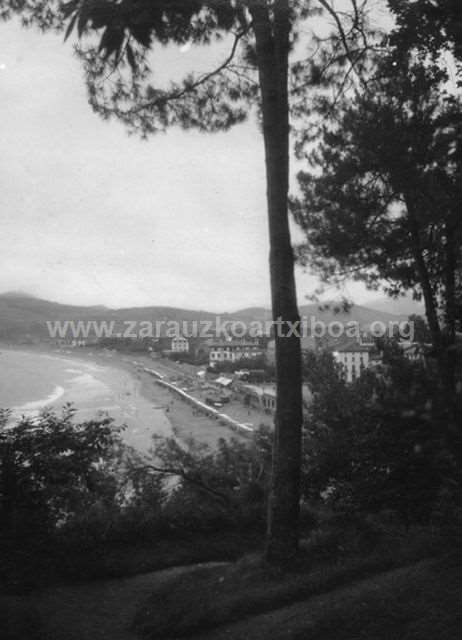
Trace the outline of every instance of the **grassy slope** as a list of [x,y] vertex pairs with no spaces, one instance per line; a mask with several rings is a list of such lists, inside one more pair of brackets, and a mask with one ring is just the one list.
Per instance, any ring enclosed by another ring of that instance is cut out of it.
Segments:
[[[217,569],[203,569],[191,573],[179,580],[174,579],[155,589],[151,596],[139,610],[135,620],[135,628],[148,640],[168,638],[187,637],[199,632],[204,633],[229,623],[273,611],[278,608],[305,601],[320,594],[331,592],[361,579],[402,566],[409,565],[423,558],[429,557],[430,548],[413,540],[401,544],[390,541],[370,554],[362,553],[336,560],[322,559],[312,550],[298,558],[296,566],[284,572],[263,565],[259,559],[249,557],[228,566]],[[319,563],[314,565],[312,560],[319,557]]]
[[195,636],[195,640],[264,640],[268,639],[275,640],[344,640],[459,640],[462,636],[462,569],[459,562],[454,563],[447,560],[420,561],[411,567],[397,569],[349,585],[342,588],[278,610],[223,627],[208,634],[201,633]]
[[[28,599],[30,606],[40,613],[46,634],[46,640],[136,640],[137,636],[131,628],[133,617],[139,604],[155,588],[163,584],[168,579],[177,578],[192,570],[188,567],[178,567],[173,569],[121,579],[55,587],[32,594]],[[29,640],[25,637],[16,636],[13,640]]]
[[[408,566],[369,576],[280,608],[275,603],[271,612],[252,616],[206,631],[196,629],[196,634],[185,634],[192,640],[401,640],[458,640],[462,635],[462,573],[460,559],[425,559]],[[17,604],[13,610],[18,632],[1,636],[9,640],[102,640],[138,640],[131,624],[137,607],[154,589],[170,592],[172,584],[190,583],[198,592],[201,586],[197,581],[198,569],[178,568],[124,579],[51,588],[32,595],[23,603],[24,621]],[[30,634],[30,622],[39,613],[44,622],[46,636]],[[170,619],[170,632],[160,627],[149,636],[165,639],[181,637],[173,630],[175,626]],[[217,576],[229,575],[233,568],[223,565],[199,569],[199,573],[211,572]],[[159,606],[158,619],[166,621],[170,612]],[[184,590],[176,591],[176,601],[180,605]],[[4,623],[6,618],[0,615],[3,634],[7,630]]]

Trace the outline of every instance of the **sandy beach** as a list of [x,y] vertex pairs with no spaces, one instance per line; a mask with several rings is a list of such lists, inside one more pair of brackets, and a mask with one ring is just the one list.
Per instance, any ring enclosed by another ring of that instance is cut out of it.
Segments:
[[[155,398],[142,394],[142,383],[135,373],[116,361],[79,353],[39,349],[6,349],[3,345],[0,376],[0,398],[4,407],[12,411],[13,419],[18,419],[21,415],[36,416],[45,406],[59,411],[66,403],[72,403],[77,410],[75,419],[81,421],[93,419],[103,412],[113,418],[116,425],[126,425],[123,435],[124,440],[139,451],[145,453],[151,448],[153,434],[171,438],[174,434],[171,423]],[[11,395],[12,390],[22,392]],[[8,396],[13,401],[6,404]],[[17,390],[11,388],[16,383]]]
[[[145,354],[131,354],[112,352],[100,352],[84,349],[75,350],[76,356],[85,360],[90,359],[98,364],[122,370],[133,380],[137,391],[137,398],[149,402],[152,408],[163,413],[170,426],[172,435],[184,442],[193,439],[214,448],[220,438],[230,439],[235,438],[239,440],[246,438],[229,427],[222,425],[214,418],[198,413],[188,404],[183,401],[174,393],[156,383],[152,376],[143,371],[140,366],[135,366],[134,361],[143,367],[153,368],[160,367],[165,374],[165,363],[157,363]],[[183,365],[178,367],[169,362],[167,367],[176,369],[179,376],[184,375]]]
[[[220,438],[244,438],[229,427],[221,425],[216,419],[198,413],[175,394],[157,384],[152,377],[134,365],[134,360],[144,366],[155,367],[155,363],[146,355],[118,353],[87,348],[71,350],[56,350],[39,347],[27,348],[27,352],[47,358],[59,359],[67,374],[74,376],[68,389],[63,383],[63,392],[48,405],[58,409],[68,402],[72,402],[78,410],[77,419],[86,420],[93,418],[100,411],[107,412],[119,426],[124,423],[127,427],[123,433],[124,440],[139,451],[145,453],[153,446],[153,436],[176,437],[184,442],[192,438],[213,448]],[[36,402],[21,405],[37,410]],[[19,352],[26,352],[26,349],[10,349]]]
[[[236,438],[240,440],[246,437],[219,423],[216,419],[197,412],[188,404],[182,400],[174,393],[156,383],[153,377],[134,365],[135,360],[140,365],[155,369],[158,365],[145,355],[110,354],[109,356],[100,355],[98,361],[109,360],[117,367],[121,367],[139,383],[139,392],[141,396],[163,411],[169,422],[175,436],[185,443],[192,438],[211,447],[216,447],[219,438]],[[181,368],[177,371],[181,373]]]

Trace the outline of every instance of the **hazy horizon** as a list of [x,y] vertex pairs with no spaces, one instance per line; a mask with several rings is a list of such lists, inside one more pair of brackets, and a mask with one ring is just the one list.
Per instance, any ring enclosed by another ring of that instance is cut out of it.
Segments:
[[[187,311],[199,311],[215,313],[231,313],[248,309],[252,309],[263,308],[269,310],[271,309],[271,303],[263,304],[239,305],[231,309],[222,309],[220,310],[197,306],[180,306],[169,304],[158,304],[154,302],[148,304],[138,305],[127,305],[117,306],[105,305],[100,303],[87,305],[73,302],[65,302],[52,298],[46,298],[35,295],[25,290],[6,290],[0,292],[0,297],[5,296],[29,297],[33,299],[41,300],[53,303],[73,306],[90,307],[103,307],[109,310],[116,310],[130,308],[145,308],[154,307],[177,308]],[[380,295],[360,302],[354,300],[350,300],[356,306],[361,306],[383,311],[387,311],[398,315],[417,313],[424,314],[424,310],[423,303],[414,301],[410,295],[403,296],[397,299],[392,299],[384,295]],[[327,302],[333,303],[340,298],[332,298],[329,300],[320,301],[316,303],[321,305]],[[299,300],[299,307],[311,304],[313,301]]]

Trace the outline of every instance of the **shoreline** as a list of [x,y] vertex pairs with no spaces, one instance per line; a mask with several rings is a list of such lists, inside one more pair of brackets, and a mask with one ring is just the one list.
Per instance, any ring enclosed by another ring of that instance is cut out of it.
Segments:
[[[201,414],[172,391],[156,383],[151,375],[141,370],[142,366],[151,367],[155,366],[151,358],[145,354],[112,352],[103,352],[88,347],[71,350],[47,348],[41,345],[0,345],[0,351],[5,350],[46,355],[64,360],[79,362],[118,372],[112,375],[108,372],[109,377],[114,384],[112,392],[120,391],[116,402],[121,403],[121,417],[128,419],[132,423],[124,432],[126,441],[137,449],[146,452],[154,444],[152,437],[158,435],[177,438],[185,444],[191,439],[215,449],[220,438],[244,440],[245,436],[222,424],[214,417]],[[154,416],[156,424],[162,426],[160,435],[154,424],[154,429],[148,424]],[[108,414],[115,418],[115,425],[122,421],[111,414],[109,409]],[[126,385],[121,389],[120,373]],[[164,417],[158,416],[161,411]]]
[[[192,439],[215,449],[220,438],[244,441],[249,437],[235,431],[230,427],[220,424],[216,418],[199,413],[188,403],[180,399],[176,393],[165,388],[155,382],[151,375],[141,369],[142,367],[155,368],[157,363],[145,353],[102,352],[90,347],[83,347],[65,353],[71,357],[75,355],[76,359],[90,360],[101,366],[109,366],[122,369],[139,382],[139,392],[148,401],[153,403],[157,409],[163,409],[166,416],[172,427],[173,435],[185,444]],[[175,370],[179,376],[185,375],[181,368],[176,367],[171,363],[167,364]],[[161,362],[161,367],[165,368],[166,364]]]
[[[52,372],[49,376],[50,389],[40,398],[25,395],[23,400],[7,405],[12,411],[12,419],[15,423],[21,416],[34,417],[44,408],[53,408],[58,414],[67,403],[71,403],[76,410],[74,421],[81,422],[97,419],[103,414],[112,418],[114,426],[126,426],[121,435],[126,444],[133,447],[141,454],[147,454],[152,447],[154,434],[164,437],[173,437],[173,427],[164,412],[160,410],[156,399],[145,395],[142,390],[142,385],[134,371],[115,359],[97,357],[92,353],[71,353],[56,349],[24,348],[29,345],[0,345],[0,352],[16,353],[20,356],[19,363],[34,376],[40,375],[41,358],[55,360],[56,364],[47,365],[45,359],[42,365]],[[63,393],[51,395],[58,385]],[[9,375],[7,367],[3,375]],[[31,358],[30,364],[25,358]]]

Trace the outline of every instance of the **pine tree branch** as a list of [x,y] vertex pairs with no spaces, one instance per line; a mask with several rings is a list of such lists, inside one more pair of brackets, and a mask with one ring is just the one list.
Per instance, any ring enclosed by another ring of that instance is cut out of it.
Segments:
[[252,22],[248,27],[235,35],[233,44],[230,52],[226,59],[215,69],[203,75],[194,82],[189,84],[180,90],[164,94],[152,100],[143,103],[127,111],[126,115],[139,113],[140,111],[153,109],[157,106],[164,105],[169,102],[179,100],[189,93],[193,93],[196,89],[208,82],[212,78],[218,75],[227,68],[234,58],[237,50],[238,45],[242,38],[248,33],[252,26]]
[[326,0],[318,0],[319,2],[331,16],[334,20],[336,24],[338,32],[345,50],[348,56],[350,56],[350,50],[348,42],[347,36],[337,12],[334,9]]
[[[362,57],[360,54],[355,58],[349,44],[347,34],[340,19],[337,11],[331,6],[327,0],[317,0],[331,16],[333,18],[337,28],[339,36],[345,51],[345,54],[349,61],[351,66],[351,70],[354,70],[359,80],[365,89],[368,90],[367,84],[358,71],[357,64]],[[356,29],[362,34],[364,43],[364,51],[368,49],[368,44],[365,38],[363,30],[359,28],[360,18],[358,8],[355,1],[353,1],[353,5],[355,16],[352,31]]]
[[[182,468],[166,467],[159,467],[149,464],[151,465],[144,465],[142,470],[148,469],[159,474],[176,476],[181,478],[185,481],[209,493],[227,505],[229,504],[229,497],[225,494],[211,487],[199,477],[197,477],[188,473]],[[135,471],[141,471],[139,468]]]

